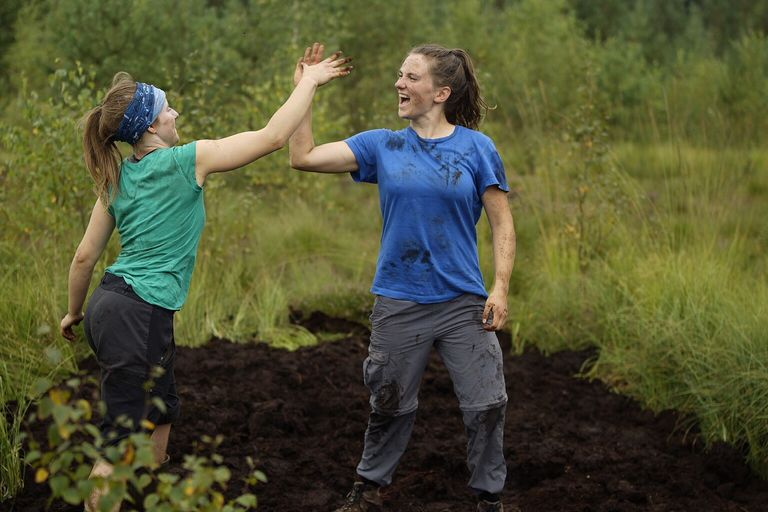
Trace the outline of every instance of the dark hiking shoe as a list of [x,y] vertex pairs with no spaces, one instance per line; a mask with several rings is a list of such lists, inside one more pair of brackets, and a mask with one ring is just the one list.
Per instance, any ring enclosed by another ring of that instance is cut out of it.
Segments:
[[490,502],[483,500],[478,501],[477,512],[503,512],[504,510],[503,504],[499,501]]
[[377,487],[367,485],[363,482],[355,482],[352,489],[345,498],[345,504],[334,512],[381,512],[383,503]]

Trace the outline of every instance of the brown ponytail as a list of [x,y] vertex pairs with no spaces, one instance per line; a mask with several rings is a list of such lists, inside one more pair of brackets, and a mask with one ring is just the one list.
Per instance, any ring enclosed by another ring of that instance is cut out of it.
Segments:
[[462,49],[448,49],[435,43],[414,47],[408,54],[420,54],[430,58],[430,71],[435,85],[439,87],[448,86],[451,90],[451,94],[445,105],[445,114],[448,122],[472,129],[477,129],[480,122],[489,108],[480,93],[479,85],[475,76],[474,68],[470,56]]
[[136,82],[126,72],[119,72],[114,76],[111,87],[101,104],[88,112],[83,119],[84,130],[83,139],[83,148],[85,164],[94,182],[94,190],[104,206],[108,207],[118,190],[120,165],[122,156],[112,136],[117,132],[125,112],[132,99],[136,89]]

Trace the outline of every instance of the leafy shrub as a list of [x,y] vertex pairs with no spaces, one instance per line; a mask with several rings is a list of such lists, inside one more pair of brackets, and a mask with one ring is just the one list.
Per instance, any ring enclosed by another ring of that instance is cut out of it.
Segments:
[[[133,433],[115,445],[108,445],[98,429],[91,423],[93,412],[90,403],[83,399],[76,399],[73,390],[82,382],[74,377],[64,385],[48,389],[28,421],[49,422],[46,444],[31,440],[25,461],[35,469],[35,482],[40,483],[47,482],[51,492],[50,501],[59,499],[73,505],[82,504],[96,488],[104,491],[99,503],[99,511],[109,511],[122,501],[124,511],[139,508],[139,499],[144,509],[159,512],[188,511],[214,511],[237,512],[256,508],[257,500],[253,494],[245,493],[232,500],[226,500],[223,494],[231,475],[222,458],[214,452],[223,439],[203,436],[199,449],[200,454],[185,455],[183,464],[184,476],[161,471],[155,461],[151,438],[144,432]],[[98,461],[105,461],[114,468],[109,476],[89,478],[90,469]],[[246,481],[246,487],[267,480],[262,472],[254,469]],[[143,419],[142,428],[151,431],[155,426]],[[38,387],[47,387],[51,382],[41,381]],[[253,469],[253,461],[248,459],[249,463]]]

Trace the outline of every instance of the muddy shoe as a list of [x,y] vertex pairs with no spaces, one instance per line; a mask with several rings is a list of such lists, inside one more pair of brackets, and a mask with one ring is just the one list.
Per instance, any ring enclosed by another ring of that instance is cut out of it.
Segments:
[[381,512],[383,503],[377,487],[367,485],[363,482],[355,482],[353,488],[346,497],[345,504],[334,512]]
[[491,502],[483,500],[478,501],[477,512],[503,512],[504,510],[503,504],[499,501],[495,501]]

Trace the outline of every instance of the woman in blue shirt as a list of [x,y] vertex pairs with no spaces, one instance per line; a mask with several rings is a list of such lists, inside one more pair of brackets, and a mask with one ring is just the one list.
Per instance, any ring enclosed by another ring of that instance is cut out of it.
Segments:
[[[364,380],[371,393],[371,411],[356,481],[340,511],[372,511],[381,506],[380,488],[389,484],[410,437],[418,403],[419,383],[433,345],[437,349],[451,376],[469,439],[467,457],[470,476],[469,487],[478,495],[478,511],[503,511],[500,497],[507,473],[503,453],[503,428],[507,399],[504,380],[502,354],[495,333],[506,321],[508,285],[515,254],[514,226],[506,195],[508,188],[503,165],[491,139],[475,130],[487,106],[482,99],[469,55],[461,49],[449,49],[433,44],[413,48],[402,63],[395,86],[398,97],[398,115],[410,123],[405,129],[394,131],[381,129],[362,132],[343,141],[314,146],[310,111],[289,141],[291,165],[298,170],[328,173],[350,172],[354,181],[378,184],[383,225],[380,251],[372,291],[376,297],[371,317],[372,330],[368,356],[364,363]],[[492,229],[495,276],[490,293],[486,292],[478,262],[476,225],[484,208]],[[316,46],[309,50],[310,62],[318,62],[323,50]]]
[[[171,424],[178,417],[179,405],[173,373],[175,346],[173,335],[173,313],[181,308],[187,296],[197,248],[205,219],[202,188],[209,174],[237,169],[284,146],[308,109],[317,87],[350,72],[347,59],[336,54],[312,65],[299,62],[295,70],[295,89],[262,130],[243,132],[218,140],[201,140],[180,146],[176,126],[177,113],[169,104],[162,89],[133,80],[127,73],[117,73],[103,102],[86,115],[83,143],[85,163],[93,178],[97,197],[87,228],[74,257],[69,271],[68,312],[60,323],[61,335],[73,341],[73,327],[84,320],[85,335],[101,367],[101,397],[107,408],[101,429],[106,442],[115,444],[135,430],[150,430],[156,462],[164,462]],[[92,295],[84,316],[82,310],[94,268],[115,228],[119,231],[121,251]],[[98,460],[90,477],[107,477],[114,470],[106,460]],[[86,511],[96,510],[104,489],[96,489],[85,504]],[[122,161],[117,141],[132,145],[132,156]],[[164,403],[163,411],[154,405],[158,399]]]

